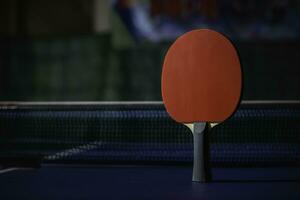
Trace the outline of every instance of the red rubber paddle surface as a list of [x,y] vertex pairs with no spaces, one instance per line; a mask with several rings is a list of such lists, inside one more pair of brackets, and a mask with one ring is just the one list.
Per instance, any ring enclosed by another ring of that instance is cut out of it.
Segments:
[[166,108],[171,117],[178,122],[184,123],[203,122],[222,122],[232,115],[236,110],[240,100],[242,85],[242,75],[239,57],[233,44],[223,35],[215,31],[207,29],[199,29],[187,33],[177,39],[169,49],[165,57],[163,66],[161,87],[163,100]]

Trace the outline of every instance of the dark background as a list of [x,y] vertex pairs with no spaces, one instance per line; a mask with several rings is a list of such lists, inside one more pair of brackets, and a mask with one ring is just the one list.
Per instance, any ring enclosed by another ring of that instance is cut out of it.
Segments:
[[54,0],[50,1],[30,0],[2,0],[0,6],[0,101],[146,101],[161,100],[160,87],[160,76],[163,58],[169,46],[175,38],[187,31],[198,28],[211,28],[226,34],[237,46],[243,66],[244,76],[244,83],[243,100],[300,100],[300,51],[300,0],[294,0],[184,0],[92,0]]

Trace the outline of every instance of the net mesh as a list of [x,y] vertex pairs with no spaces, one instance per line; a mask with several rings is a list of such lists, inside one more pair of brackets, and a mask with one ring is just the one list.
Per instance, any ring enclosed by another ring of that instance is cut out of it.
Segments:
[[[143,164],[147,163],[156,164],[191,164],[193,155],[192,135],[187,127],[173,121],[166,112],[163,105],[159,103],[152,104],[148,103],[129,103],[127,104],[109,104],[75,105],[71,104],[55,105],[51,104],[35,105],[1,106],[0,113],[0,155],[1,161],[38,158],[45,163],[116,163]],[[213,128],[209,134],[210,150],[210,162],[213,167],[270,166],[300,166],[300,103],[248,103],[240,105],[235,115],[222,124]]]

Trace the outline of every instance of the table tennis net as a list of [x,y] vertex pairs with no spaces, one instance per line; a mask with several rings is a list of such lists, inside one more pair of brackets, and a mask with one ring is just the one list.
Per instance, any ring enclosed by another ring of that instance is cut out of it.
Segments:
[[[193,148],[192,135],[187,127],[175,122],[169,117],[161,103],[126,103],[106,104],[3,104],[0,108],[0,164],[18,163],[18,160],[31,160],[35,158],[43,163],[114,164],[191,164],[193,157]],[[300,166],[300,104],[296,103],[243,103],[232,117],[224,123],[213,128],[209,134],[210,154],[210,162],[213,167],[243,167]]]

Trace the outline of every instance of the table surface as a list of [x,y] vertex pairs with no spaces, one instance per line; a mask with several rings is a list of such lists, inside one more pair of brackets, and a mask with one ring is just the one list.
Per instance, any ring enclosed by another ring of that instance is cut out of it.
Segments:
[[19,169],[0,174],[0,199],[22,199],[25,197],[32,199],[157,199],[232,199],[300,199],[300,169],[296,168],[222,168],[212,170],[213,181],[209,183],[196,183],[191,181],[192,168],[188,166],[91,166],[54,165],[44,165],[38,169]]

